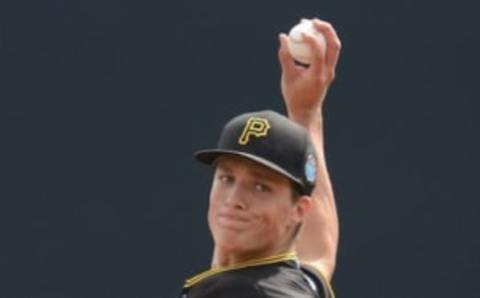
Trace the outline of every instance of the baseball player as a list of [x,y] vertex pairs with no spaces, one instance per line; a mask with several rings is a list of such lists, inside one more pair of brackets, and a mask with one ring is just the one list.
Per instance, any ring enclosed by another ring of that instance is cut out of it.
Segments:
[[181,293],[181,298],[256,298],[286,298],[335,297],[330,285],[335,266],[338,241],[338,221],[333,192],[325,162],[324,149],[322,108],[328,88],[334,79],[340,48],[340,42],[334,29],[329,23],[316,19],[314,23],[315,29],[322,33],[326,40],[326,48],[321,45],[318,35],[306,33],[303,37],[315,54],[308,68],[298,66],[287,49],[288,36],[280,34],[279,60],[282,68],[281,86],[289,118],[272,111],[262,111],[243,114],[232,119],[224,126],[216,148],[197,152],[195,156],[200,161],[215,167],[209,202],[208,222],[214,241],[214,249],[210,269],[187,280]]

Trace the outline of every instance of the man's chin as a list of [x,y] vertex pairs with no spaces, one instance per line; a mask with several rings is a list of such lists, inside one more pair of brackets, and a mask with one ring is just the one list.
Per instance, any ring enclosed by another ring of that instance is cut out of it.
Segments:
[[221,247],[227,250],[243,250],[243,249],[250,241],[245,238],[243,234],[243,233],[236,231],[228,229],[227,229],[218,233],[217,237],[215,237],[215,239],[216,245]]
[[234,256],[236,260],[240,262],[247,261],[253,259],[259,258],[258,255],[263,251],[262,246],[259,246],[260,243],[258,241],[246,240],[242,240],[239,238],[234,239],[225,237],[215,242],[216,249],[222,252],[222,255],[233,257]]

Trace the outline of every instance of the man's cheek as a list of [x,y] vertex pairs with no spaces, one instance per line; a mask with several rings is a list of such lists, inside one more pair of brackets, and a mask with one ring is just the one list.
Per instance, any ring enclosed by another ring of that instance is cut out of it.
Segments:
[[266,236],[264,237],[269,237],[272,229],[272,219],[267,216],[263,216],[259,218],[259,224],[257,228],[258,233],[262,233]]

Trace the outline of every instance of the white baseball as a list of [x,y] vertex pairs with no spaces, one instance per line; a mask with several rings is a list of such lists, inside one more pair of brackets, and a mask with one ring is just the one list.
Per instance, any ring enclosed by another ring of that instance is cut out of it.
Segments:
[[288,47],[290,52],[294,59],[302,63],[306,64],[310,64],[311,59],[312,55],[312,50],[308,44],[304,41],[302,37],[302,33],[308,33],[322,37],[319,39],[323,44],[323,48],[326,48],[326,41],[323,35],[315,29],[314,25],[312,20],[302,19],[300,23],[296,25],[290,30],[289,34],[289,38]]

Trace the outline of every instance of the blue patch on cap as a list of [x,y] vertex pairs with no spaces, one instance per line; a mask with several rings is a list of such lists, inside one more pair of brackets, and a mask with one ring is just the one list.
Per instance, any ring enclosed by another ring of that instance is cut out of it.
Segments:
[[314,157],[312,156],[314,155],[309,155],[305,164],[305,176],[308,182],[310,183],[314,183],[316,179],[316,162]]

